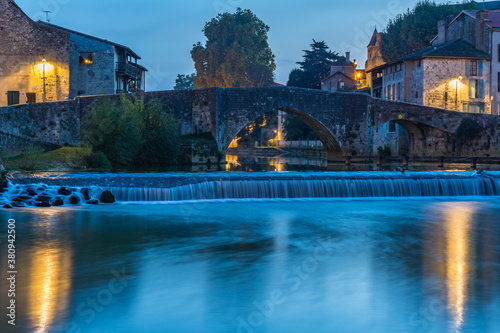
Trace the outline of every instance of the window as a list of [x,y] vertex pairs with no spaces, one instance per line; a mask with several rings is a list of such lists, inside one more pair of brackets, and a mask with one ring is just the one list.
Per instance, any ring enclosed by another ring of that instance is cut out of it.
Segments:
[[8,91],[7,93],[8,105],[15,105],[19,104],[19,91]]
[[344,89],[345,85],[346,84],[342,81],[340,81],[339,84],[339,89],[342,89],[340,90]]
[[477,61],[471,61],[470,64],[470,76],[477,76],[478,72],[478,66]]
[[397,99],[398,101],[401,100],[401,83],[400,81],[397,85]]
[[482,76],[483,74],[483,61],[480,61],[473,60],[469,61],[466,61],[466,75],[469,76]]
[[82,64],[89,65],[93,63],[93,53],[85,52],[81,52],[79,55],[79,63]]
[[418,67],[421,67],[422,63],[422,60],[418,60]]
[[468,111],[468,112],[473,113],[479,113],[484,114],[484,104],[469,104]]
[[484,80],[471,79],[470,81],[469,79],[469,98],[485,98],[484,85]]
[[27,99],[26,103],[29,104],[36,103],[36,93],[26,93],[26,97]]
[[415,93],[415,98],[419,98],[419,94],[417,90]]
[[396,131],[396,123],[394,121],[390,121],[389,123],[389,127],[388,132],[393,133],[397,132]]

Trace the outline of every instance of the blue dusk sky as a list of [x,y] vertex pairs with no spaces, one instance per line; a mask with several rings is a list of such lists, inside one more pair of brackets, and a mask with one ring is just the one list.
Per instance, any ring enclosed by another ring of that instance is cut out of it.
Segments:
[[237,7],[251,10],[270,27],[269,43],[276,57],[276,81],[285,85],[290,72],[302,58],[303,50],[308,48],[313,38],[317,40],[325,40],[332,50],[342,53],[348,50],[363,68],[366,58],[366,47],[376,25],[380,32],[386,25],[388,20],[414,6],[419,0],[359,0],[355,1],[335,0],[205,0],[143,0],[139,1],[123,0],[16,0],[17,4],[34,20],[45,20],[44,10],[53,11],[50,15],[51,23],[98,37],[129,46],[142,57],[141,64],[150,69],[147,78],[147,90],[172,90],[177,74],[185,74],[194,72],[194,66],[189,53],[194,43],[205,40],[201,30],[205,23],[221,12],[234,12]]

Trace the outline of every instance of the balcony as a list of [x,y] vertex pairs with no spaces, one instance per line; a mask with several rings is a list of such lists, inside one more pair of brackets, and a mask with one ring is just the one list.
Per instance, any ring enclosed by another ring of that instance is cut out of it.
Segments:
[[137,77],[138,69],[137,65],[132,63],[124,62],[117,62],[116,65],[116,70],[117,74],[119,74],[130,77],[135,78]]
[[383,83],[383,77],[378,77],[380,78],[376,78],[371,81],[373,81],[372,84],[373,87],[382,87]]

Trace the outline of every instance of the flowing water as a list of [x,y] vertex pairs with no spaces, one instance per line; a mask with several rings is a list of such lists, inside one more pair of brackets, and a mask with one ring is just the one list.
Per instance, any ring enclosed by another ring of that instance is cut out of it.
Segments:
[[[17,272],[16,287],[17,316],[15,329],[8,324],[4,313],[0,322],[0,332],[333,332],[499,332],[500,321],[500,173],[391,173],[228,174],[14,175],[12,186],[2,200],[29,184],[46,185],[46,192],[56,191],[59,186],[90,187],[96,197],[101,189],[112,189],[119,202],[112,205],[89,205],[1,210],[0,249],[2,273],[0,288],[3,296],[9,287],[4,270],[7,260],[7,220],[16,219]],[[0,307],[6,310],[8,298],[1,296]]]

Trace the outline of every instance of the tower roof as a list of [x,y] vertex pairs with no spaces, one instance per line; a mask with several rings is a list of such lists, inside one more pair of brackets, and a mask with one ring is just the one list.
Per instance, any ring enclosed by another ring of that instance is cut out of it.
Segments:
[[371,46],[376,46],[377,39],[378,33],[377,28],[375,28],[373,35],[369,44],[368,47]]

